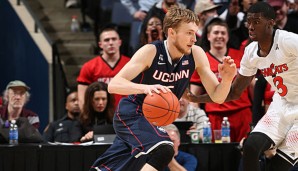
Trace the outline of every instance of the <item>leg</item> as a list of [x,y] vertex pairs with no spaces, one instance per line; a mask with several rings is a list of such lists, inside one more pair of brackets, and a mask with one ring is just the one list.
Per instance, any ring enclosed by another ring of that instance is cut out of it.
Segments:
[[[115,114],[114,119],[115,130],[117,134],[120,138],[123,143],[127,145],[130,150],[130,155],[133,159],[123,167],[121,167],[122,170],[127,169],[131,163],[131,162],[138,163],[139,168],[134,167],[133,170],[139,170],[142,168],[149,168],[150,171],[153,168],[160,170],[168,164],[172,158],[174,154],[172,145],[173,145],[168,135],[164,129],[153,125],[148,122],[141,113],[136,113],[134,109],[138,108],[130,105],[134,105],[129,100],[123,99],[120,103],[119,107]],[[146,160],[141,161],[140,158],[145,158]]]
[[289,122],[285,121],[284,116],[286,109],[286,102],[277,95],[273,95],[273,100],[267,112],[258,123],[248,138],[244,145],[243,163],[244,167],[244,171],[260,171],[259,160],[260,155],[262,155],[264,151],[269,149],[272,145],[275,146],[279,146],[284,140],[286,136],[292,125],[289,125]]
[[274,144],[272,140],[266,135],[262,133],[254,133],[250,134],[246,141],[245,141],[243,149],[243,170],[246,171],[260,171],[260,167],[259,160],[260,155],[263,154],[264,151],[268,149]]
[[279,155],[275,155],[273,158],[269,159],[267,159],[266,164],[266,171],[289,171],[292,166],[290,163],[285,160],[280,156]]
[[165,168],[169,163],[172,159],[174,155],[174,150],[172,146],[167,144],[162,144],[151,152],[148,157],[148,161],[141,170],[142,171],[151,171],[164,170]]
[[[285,139],[278,148],[277,151],[278,156],[279,156],[288,163],[292,165],[293,166],[298,163],[298,138],[297,140],[298,134],[298,120],[294,120],[291,128],[287,133],[287,134]],[[289,124],[290,126],[290,123]]]

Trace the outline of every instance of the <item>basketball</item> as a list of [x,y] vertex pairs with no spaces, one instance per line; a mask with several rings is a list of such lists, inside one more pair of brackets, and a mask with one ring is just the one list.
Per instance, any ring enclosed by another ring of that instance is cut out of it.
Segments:
[[171,92],[164,93],[162,92],[159,94],[155,93],[154,92],[152,96],[148,94],[145,98],[142,107],[144,115],[147,120],[154,125],[159,126],[165,126],[170,124],[175,121],[175,120],[178,116],[180,111],[180,106],[178,98]]

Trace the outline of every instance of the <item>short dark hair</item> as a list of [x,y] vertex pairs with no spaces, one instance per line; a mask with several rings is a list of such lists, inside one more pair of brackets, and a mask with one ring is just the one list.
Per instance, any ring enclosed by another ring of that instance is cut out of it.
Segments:
[[263,17],[268,18],[266,19],[271,19],[275,20],[276,16],[275,13],[274,8],[267,3],[265,2],[258,2],[254,4],[248,9],[247,13],[261,13]]
[[99,31],[99,37],[103,32],[107,31],[111,31],[112,30],[117,32],[118,34],[118,25],[117,25],[113,23],[108,23],[106,24],[102,27],[101,28]]
[[77,92],[77,87],[75,86],[69,86],[71,87],[67,87],[66,90],[66,96],[67,96],[73,93],[73,92]]
[[204,27],[201,38],[199,41],[199,44],[205,52],[210,50],[211,49],[210,45],[210,41],[208,39],[208,35],[213,27],[213,26],[217,26],[217,25],[225,27],[227,29],[228,37],[229,35],[229,40],[227,44],[228,48],[229,47],[230,41],[230,31],[228,25],[225,20],[222,19],[218,17],[215,17],[211,19],[206,21],[206,25]]

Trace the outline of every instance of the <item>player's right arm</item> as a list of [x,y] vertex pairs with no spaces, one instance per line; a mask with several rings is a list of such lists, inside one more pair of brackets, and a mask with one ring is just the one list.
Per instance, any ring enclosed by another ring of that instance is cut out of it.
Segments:
[[159,89],[160,90],[164,92],[171,91],[166,87],[158,84],[154,85],[149,85],[133,83],[131,80],[133,79],[142,72],[149,68],[151,65],[155,56],[157,51],[155,46],[151,44],[147,44],[141,48],[135,53],[131,59],[121,70],[110,82],[108,86],[108,89],[109,93],[116,94],[126,95],[135,94],[152,94],[152,90],[153,91],[157,93],[160,93]]

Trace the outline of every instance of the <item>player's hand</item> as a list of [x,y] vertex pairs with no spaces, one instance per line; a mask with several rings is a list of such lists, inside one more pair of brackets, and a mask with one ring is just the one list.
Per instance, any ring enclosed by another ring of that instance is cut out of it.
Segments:
[[222,79],[223,80],[231,82],[234,78],[237,72],[236,64],[235,64],[233,59],[229,56],[223,58],[223,63],[218,65],[219,74],[221,75]]
[[169,87],[158,84],[154,84],[156,85],[145,85],[145,88],[144,93],[146,94],[153,95],[153,91],[154,92],[158,94],[162,91],[164,93],[171,92],[170,88],[172,87]]
[[195,103],[199,102],[199,97],[194,94],[187,88],[187,99],[191,102],[195,102]]

